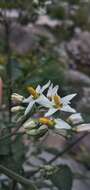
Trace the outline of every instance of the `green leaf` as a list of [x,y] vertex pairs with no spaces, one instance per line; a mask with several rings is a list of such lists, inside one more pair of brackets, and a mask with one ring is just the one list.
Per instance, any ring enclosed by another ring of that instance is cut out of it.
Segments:
[[71,190],[72,186],[72,184],[73,176],[71,171],[69,167],[65,165],[61,165],[55,170],[56,171],[52,173],[49,177],[53,184],[60,190]]
[[30,131],[30,129],[26,131],[27,134],[31,136],[36,138],[37,139],[41,137],[46,134],[46,133],[48,130],[48,128],[44,125],[41,126],[37,129],[31,129]]

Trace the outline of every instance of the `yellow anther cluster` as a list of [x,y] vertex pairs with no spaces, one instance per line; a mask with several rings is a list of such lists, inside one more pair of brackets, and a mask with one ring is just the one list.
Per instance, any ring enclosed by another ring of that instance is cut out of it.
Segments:
[[63,105],[61,101],[61,100],[60,96],[56,95],[53,97],[55,105],[57,108],[61,108]]
[[54,121],[50,119],[45,117],[41,117],[40,119],[39,117],[39,123],[44,124],[49,126],[53,126],[54,125]]
[[30,94],[31,94],[35,99],[38,95],[36,91],[33,87],[28,87],[27,89]]

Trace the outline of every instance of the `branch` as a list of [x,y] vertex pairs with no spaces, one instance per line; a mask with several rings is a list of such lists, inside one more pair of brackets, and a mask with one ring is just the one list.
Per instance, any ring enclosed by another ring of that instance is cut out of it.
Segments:
[[18,121],[20,122],[16,123],[14,132],[12,132],[9,134],[3,135],[5,136],[0,137],[0,141],[4,140],[11,137],[12,136],[16,135],[17,131],[21,128],[24,123],[30,118],[31,114],[30,113],[25,116],[22,116],[24,117],[20,120]]
[[54,158],[53,158],[47,163],[49,164],[53,163],[55,160],[59,158],[59,156],[61,156],[66,153],[70,151],[76,144],[88,135],[88,132],[85,132],[84,134],[79,137],[70,144],[66,146],[63,150],[56,154]]
[[3,16],[5,16],[3,22],[5,29],[5,52],[7,56],[6,72],[7,78],[7,83],[8,87],[7,91],[8,101],[8,107],[9,119],[9,123],[11,123],[12,114],[11,113],[11,101],[12,87],[12,68],[11,59],[11,55],[10,40],[10,21],[8,21],[8,18],[7,20],[6,15]]
[[7,168],[2,165],[0,165],[0,172],[4,173],[4,174],[18,182],[22,184],[22,185],[26,185],[26,186],[30,187],[30,190],[37,190],[36,186],[29,180],[25,178],[13,171]]

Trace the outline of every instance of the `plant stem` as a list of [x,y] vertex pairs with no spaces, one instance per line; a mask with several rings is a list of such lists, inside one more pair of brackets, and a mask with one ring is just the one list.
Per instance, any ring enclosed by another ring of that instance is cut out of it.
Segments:
[[[85,133],[75,140],[70,144],[66,146],[63,150],[56,154],[54,158],[53,158],[48,162],[45,164],[52,164],[55,160],[59,158],[59,156],[61,156],[71,150],[73,147],[74,146],[84,138],[88,135],[88,132],[85,132]],[[32,172],[34,173],[29,176],[31,177],[35,176],[33,175],[39,172],[40,170],[40,168],[39,168],[34,172]]]
[[80,141],[88,135],[88,132],[85,132],[85,133],[76,139],[72,142],[70,143],[72,144],[67,145],[63,150],[56,154],[54,158],[53,158],[47,163],[50,164],[52,163],[61,156],[68,152]]
[[31,190],[37,190],[36,186],[29,180],[25,178],[13,171],[7,168],[2,165],[0,165],[0,172],[4,173],[6,175],[16,181],[22,184],[23,185],[25,185],[29,187],[30,189]]
[[12,69],[11,60],[11,56],[10,41],[10,21],[7,20],[7,18],[4,19],[5,33],[5,40],[6,44],[5,48],[5,52],[7,56],[6,72],[7,78],[7,82],[8,90],[7,88],[8,102],[8,107],[9,119],[8,117],[9,121],[7,122],[11,123],[12,114],[11,113],[11,101],[12,87]]
[[17,185],[17,181],[16,180],[12,180],[10,188],[10,190],[15,190]]
[[[6,75],[7,91],[7,101],[8,113],[8,117],[7,130],[10,135],[11,133],[11,125],[12,121],[11,106],[11,102],[12,86],[12,74],[11,59],[11,55],[10,40],[10,21],[7,19],[6,14],[6,10],[4,14],[3,22],[5,29],[5,53],[7,58],[6,69]],[[10,155],[12,155],[11,138],[9,144]]]
[[18,121],[20,122],[16,123],[14,132],[11,133],[3,136],[1,138],[0,136],[0,141],[4,140],[12,136],[16,135],[17,131],[21,128],[26,121],[30,118],[31,114],[30,113],[25,116],[22,116],[24,117],[20,120]]

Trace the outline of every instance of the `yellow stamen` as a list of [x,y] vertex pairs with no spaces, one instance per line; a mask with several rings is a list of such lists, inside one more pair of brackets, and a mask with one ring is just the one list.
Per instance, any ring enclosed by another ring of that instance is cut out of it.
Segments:
[[33,87],[28,87],[27,89],[30,94],[31,94],[35,99],[38,95],[36,91]]
[[39,121],[41,124],[45,124],[49,126],[53,126],[54,125],[54,121],[49,119],[45,117],[41,117],[40,119],[39,117]]
[[53,97],[55,104],[55,105],[57,108],[61,108],[63,105],[61,101],[61,100],[60,96],[56,95]]

